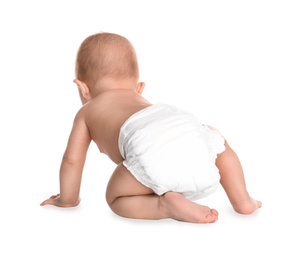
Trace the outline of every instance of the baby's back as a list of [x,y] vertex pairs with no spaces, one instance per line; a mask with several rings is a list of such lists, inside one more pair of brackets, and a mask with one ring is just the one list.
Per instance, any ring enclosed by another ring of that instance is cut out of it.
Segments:
[[135,113],[151,105],[149,102],[140,95],[133,91],[129,90],[111,90],[102,93],[93,99],[86,105],[83,108],[84,115],[87,126],[88,126],[91,137],[98,147],[101,152],[107,154],[111,160],[118,164],[122,162],[123,160],[118,147],[118,140],[120,128],[129,117]]

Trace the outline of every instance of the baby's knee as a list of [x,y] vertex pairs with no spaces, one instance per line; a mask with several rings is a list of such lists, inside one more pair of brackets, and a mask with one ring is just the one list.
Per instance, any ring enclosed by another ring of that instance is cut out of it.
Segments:
[[106,191],[106,196],[105,194],[106,201],[110,208],[111,208],[114,202],[117,198],[115,195],[113,190],[110,184],[110,183],[109,181]]
[[122,214],[120,213],[122,210],[120,200],[122,200],[122,196],[116,196],[116,195],[113,190],[114,189],[111,189],[109,185],[108,185],[106,193],[106,200],[109,207],[114,213],[120,216],[122,216]]
[[106,193],[105,195],[106,201],[110,208],[111,208],[112,205],[116,199],[116,197],[114,193],[114,190],[110,182],[110,180],[107,186]]
[[114,196],[114,194],[110,192],[111,191],[107,189],[106,196],[106,200],[109,207],[112,211],[113,212],[118,215],[121,216],[120,211],[120,203],[118,203],[118,199],[121,197],[118,197]]

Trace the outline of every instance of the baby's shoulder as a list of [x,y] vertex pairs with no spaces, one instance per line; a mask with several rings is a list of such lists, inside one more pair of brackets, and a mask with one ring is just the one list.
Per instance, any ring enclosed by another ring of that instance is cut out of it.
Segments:
[[96,109],[94,104],[92,102],[88,102],[82,106],[77,112],[74,120],[75,122],[80,121],[87,123],[88,120],[90,120],[91,115],[96,115],[98,113],[98,109]]
[[74,119],[74,123],[77,123],[83,121],[84,123],[87,112],[85,107],[83,105],[78,111],[76,114]]
[[106,114],[108,109],[107,106],[105,106],[101,100],[93,100],[95,99],[91,100],[82,106],[79,110],[76,115],[76,118],[83,120],[89,125],[91,124],[88,124],[92,121],[98,121],[102,118],[104,114]]

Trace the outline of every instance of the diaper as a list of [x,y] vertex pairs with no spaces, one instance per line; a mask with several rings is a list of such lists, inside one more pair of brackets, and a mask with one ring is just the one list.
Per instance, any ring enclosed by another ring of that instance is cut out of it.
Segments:
[[225,149],[223,137],[217,132],[199,123],[196,117],[173,106],[164,104],[154,104],[132,115],[122,126],[120,130],[118,142],[120,153],[124,159],[123,164],[139,182],[153,190],[157,195],[161,195],[169,191],[177,192],[183,194],[187,199],[194,200],[203,198],[216,190],[219,184],[220,177],[218,169],[215,164],[217,154],[222,153]]

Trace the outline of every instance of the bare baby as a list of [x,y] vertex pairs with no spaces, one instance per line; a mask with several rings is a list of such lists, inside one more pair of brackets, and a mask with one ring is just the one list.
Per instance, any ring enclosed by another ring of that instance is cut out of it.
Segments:
[[173,106],[162,104],[152,104],[141,95],[145,86],[145,82],[139,82],[139,68],[135,50],[130,42],[125,38],[119,35],[110,33],[97,33],[85,39],[78,50],[76,61],[76,77],[74,81],[78,87],[81,100],[83,105],[76,115],[65,153],[63,157],[60,169],[60,193],[42,202],[40,206],[51,205],[62,207],[75,207],[81,202],[79,197],[82,173],[89,145],[92,140],[96,143],[100,151],[108,156],[117,166],[111,177],[107,187],[106,196],[107,201],[112,211],[123,217],[145,219],[156,219],[171,218],[182,221],[197,223],[214,223],[219,219],[217,210],[193,202],[215,191],[217,185],[221,183],[235,211],[242,214],[250,214],[262,206],[261,202],[257,201],[250,197],[247,191],[243,172],[239,159],[222,135],[213,127],[200,124],[194,116]]

